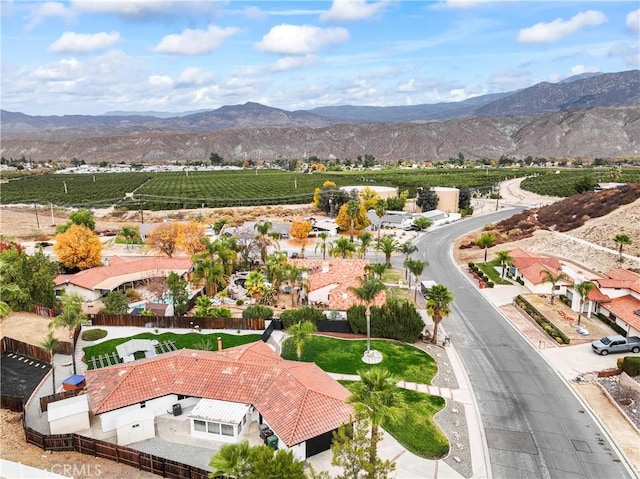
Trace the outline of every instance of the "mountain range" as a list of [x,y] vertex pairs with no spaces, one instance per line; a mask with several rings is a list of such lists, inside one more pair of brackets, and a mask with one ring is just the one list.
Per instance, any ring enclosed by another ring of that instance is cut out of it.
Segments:
[[115,112],[103,115],[32,116],[17,112],[1,111],[2,140],[1,153],[6,158],[30,157],[34,160],[67,160],[74,157],[88,161],[147,161],[206,160],[213,151],[228,159],[271,160],[277,158],[303,158],[314,155],[320,158],[344,158],[367,154],[383,159],[443,159],[463,153],[465,157],[538,156],[561,158],[581,157],[586,158],[636,156],[640,154],[640,69],[616,73],[585,74],[556,83],[543,82],[521,90],[475,97],[462,102],[383,107],[343,105],[291,112],[251,102],[240,105],[224,106],[215,110],[173,114],[157,112]]

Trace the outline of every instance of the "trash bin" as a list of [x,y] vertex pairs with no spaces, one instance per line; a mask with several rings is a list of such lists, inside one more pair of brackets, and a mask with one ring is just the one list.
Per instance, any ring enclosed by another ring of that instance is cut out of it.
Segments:
[[174,416],[179,416],[182,414],[182,410],[180,402],[172,405],[172,410]]
[[272,435],[267,437],[267,445],[271,448],[275,450],[278,448],[278,438],[276,435]]

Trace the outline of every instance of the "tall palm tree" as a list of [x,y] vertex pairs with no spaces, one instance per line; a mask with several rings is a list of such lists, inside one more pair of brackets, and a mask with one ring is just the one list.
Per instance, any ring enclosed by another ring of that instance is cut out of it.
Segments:
[[551,298],[550,302],[553,306],[555,295],[555,288],[557,283],[563,279],[567,279],[567,275],[565,273],[561,272],[555,276],[550,270],[542,270],[539,275],[543,276],[543,282],[548,282],[552,284],[551,294]]
[[361,259],[365,259],[367,250],[369,246],[373,240],[371,233],[365,232],[359,235],[358,238],[360,244],[358,248],[358,257]]
[[346,238],[341,237],[331,244],[329,251],[330,254],[335,257],[341,257],[344,259],[351,258],[356,250],[356,246]]
[[219,450],[210,460],[209,464],[214,470],[210,477],[217,477],[221,475],[226,478],[241,479],[248,476],[251,448],[249,444],[246,440],[239,443],[223,445]]
[[260,223],[255,223],[254,228],[258,233],[256,239],[259,245],[260,249],[261,259],[263,264],[266,262],[267,256],[268,247],[276,243],[272,236],[269,235],[270,231],[272,227],[272,222],[267,221]]
[[377,242],[375,249],[385,254],[385,261],[387,268],[391,267],[391,254],[398,250],[399,244],[396,240],[391,237],[386,237]]
[[136,238],[138,236],[138,232],[135,227],[131,227],[127,225],[123,226],[120,233],[121,235],[125,240],[126,248],[129,249],[131,243],[131,248],[133,243],[133,242]]
[[386,369],[374,367],[368,370],[359,370],[360,381],[354,382],[353,391],[347,402],[354,405],[357,416],[366,418],[371,427],[370,443],[368,453],[369,466],[366,477],[370,479],[378,478],[374,467],[377,460],[377,447],[381,438],[380,427],[389,422],[396,423],[403,418],[402,399],[397,385],[397,381]]
[[52,331],[49,331],[47,335],[40,343],[40,347],[48,353],[50,358],[50,362],[52,374],[53,393],[57,392],[56,391],[55,368],[54,359],[55,351],[59,342]]
[[225,287],[227,283],[227,276],[225,275],[224,268],[221,261],[217,258],[203,257],[195,258],[192,276],[192,282],[196,284],[204,281],[205,291],[207,295],[213,297],[218,293],[218,286]]
[[594,289],[596,286],[593,282],[589,281],[584,281],[574,286],[576,293],[580,296],[579,308],[579,312],[577,320],[578,327],[580,324],[584,303],[590,291]]
[[286,253],[279,252],[268,255],[267,261],[264,268],[264,272],[267,280],[271,282],[275,291],[279,291],[284,278],[286,269],[288,265]]
[[425,295],[427,300],[426,305],[426,311],[431,317],[434,323],[434,329],[432,337],[432,343],[437,345],[437,335],[439,323],[451,313],[451,304],[453,301],[453,297],[450,291],[446,286],[439,284],[433,286],[427,290]]
[[378,235],[377,240],[380,241],[381,221],[387,211],[387,204],[386,200],[382,199],[378,199],[374,206],[374,210],[378,219]]
[[365,270],[370,274],[372,274],[374,278],[382,279],[382,276],[384,272],[387,268],[386,264],[382,263],[375,263],[365,266]]
[[297,359],[300,360],[302,355],[303,348],[306,341],[312,333],[317,330],[316,326],[310,321],[303,321],[295,324],[287,328],[286,332],[291,336],[296,348]]
[[293,264],[287,264],[284,270],[284,276],[287,280],[291,288],[291,307],[294,308],[297,306],[297,295],[295,289],[295,287],[298,281],[298,277],[302,272],[306,271],[306,268],[301,268],[297,267]]
[[351,200],[346,203],[345,212],[346,216],[349,218],[350,230],[350,242],[353,243],[355,222],[357,218],[360,213],[360,203],[355,200]]
[[[426,265],[427,267],[429,262],[425,262],[421,260],[413,259],[408,259],[404,264],[407,269],[414,275],[415,279],[414,304],[417,300],[417,292],[419,288],[419,278],[423,271]],[[411,289],[411,282],[409,286]]]
[[237,257],[237,244],[233,238],[221,237],[211,241],[208,237],[204,237],[199,240],[204,247],[203,251],[197,253],[193,256],[194,262],[204,258],[212,259],[219,259],[222,264],[225,276],[229,276],[232,274]]
[[[418,247],[415,245],[410,242],[412,241],[406,241],[399,246],[398,250],[403,253],[405,257],[404,262],[406,263],[409,259],[411,254],[412,254],[417,251],[418,251]],[[407,279],[408,273],[407,275],[407,270],[405,270],[405,279]]]
[[487,256],[488,248],[494,245],[496,240],[494,235],[488,233],[484,233],[486,234],[481,235],[479,239],[475,241],[476,245],[484,249],[484,262],[487,263]]
[[505,274],[506,266],[512,262],[513,258],[510,256],[509,251],[503,250],[502,251],[498,251],[496,254],[496,258],[500,263],[502,267],[501,279],[502,278],[504,278]]
[[367,339],[367,350],[365,354],[370,353],[370,308],[371,304],[380,291],[386,291],[386,286],[377,278],[366,277],[361,279],[361,285],[358,287],[352,287],[350,288],[354,293],[366,306],[365,316],[366,315]]
[[623,246],[632,244],[632,239],[626,234],[619,233],[614,236],[613,240],[618,246],[619,256],[617,261],[622,262],[623,260],[622,254],[623,250]]
[[319,248],[322,252],[323,258],[324,261],[326,259],[326,255],[329,245],[329,244],[327,240],[329,236],[330,235],[326,232],[321,232],[316,236],[321,240],[316,244],[315,251],[317,252]]
[[76,293],[68,293],[64,291],[61,297],[61,305],[62,313],[53,318],[48,327],[63,327],[69,331],[70,339],[72,346],[72,353],[73,373],[76,374],[75,344],[74,333],[76,329],[81,326],[83,322],[87,320],[87,316],[82,310],[82,297]]

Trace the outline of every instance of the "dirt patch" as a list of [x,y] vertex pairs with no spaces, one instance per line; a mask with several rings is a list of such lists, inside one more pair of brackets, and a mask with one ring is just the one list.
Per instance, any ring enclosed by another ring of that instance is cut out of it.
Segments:
[[69,341],[69,334],[67,330],[63,328],[49,328],[51,319],[34,314],[25,312],[12,312],[0,321],[2,336],[7,336],[29,344],[38,345],[47,336],[50,331],[53,331],[56,338],[61,341]]

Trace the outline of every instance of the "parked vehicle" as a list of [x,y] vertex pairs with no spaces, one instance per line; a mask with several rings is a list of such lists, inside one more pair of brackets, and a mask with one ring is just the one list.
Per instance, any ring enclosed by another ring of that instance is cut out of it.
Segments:
[[610,353],[627,352],[631,352],[636,353],[640,352],[640,337],[637,336],[625,337],[617,335],[615,336],[609,336],[596,341],[592,342],[592,348],[594,352],[604,356]]

